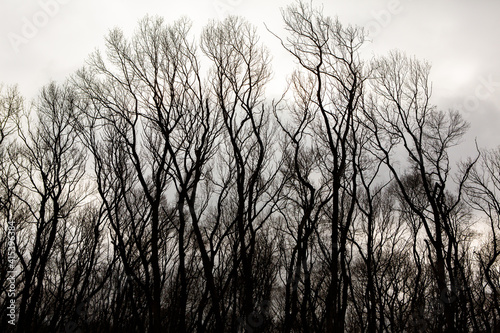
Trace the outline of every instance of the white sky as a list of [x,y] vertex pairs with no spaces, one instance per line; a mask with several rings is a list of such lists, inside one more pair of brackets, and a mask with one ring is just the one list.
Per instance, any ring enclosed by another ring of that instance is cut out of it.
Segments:
[[[381,55],[392,49],[399,49],[420,59],[428,60],[433,65],[431,77],[433,81],[434,103],[443,109],[460,108],[472,126],[466,142],[459,152],[462,157],[472,154],[474,136],[481,147],[493,147],[500,144],[500,47],[498,37],[500,30],[500,1],[490,0],[332,0],[325,1],[312,0],[314,5],[323,5],[325,15],[336,16],[345,24],[361,25],[372,31],[372,43],[367,44],[363,50],[368,61],[372,56]],[[271,30],[279,32],[282,26],[280,8],[292,2],[283,0],[196,0],[174,1],[148,0],[0,0],[0,84],[18,84],[23,95],[28,99],[35,97],[40,88],[51,80],[62,81],[82,65],[89,54],[97,48],[102,48],[104,37],[110,28],[121,27],[129,37],[137,25],[137,21],[147,14],[160,15],[171,21],[185,15],[194,21],[194,30],[199,29],[210,19],[222,18],[228,14],[242,15],[260,29],[262,41],[269,47],[274,58],[275,85],[267,90],[277,93],[282,90],[284,79],[291,71],[290,58],[280,47],[278,42],[263,28],[265,22]]]

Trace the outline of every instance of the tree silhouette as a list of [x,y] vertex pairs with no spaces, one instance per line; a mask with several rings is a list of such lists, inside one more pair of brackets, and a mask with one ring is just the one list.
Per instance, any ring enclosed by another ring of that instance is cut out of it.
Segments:
[[342,24],[308,3],[297,2],[283,9],[284,34],[271,32],[296,64],[283,95],[273,101],[264,93],[273,82],[271,53],[260,40],[256,27],[238,16],[209,22],[196,37],[187,18],[169,24],[159,17],[143,17],[131,38],[117,28],[108,33],[104,52],[95,51],[66,84],[48,83],[28,108],[15,87],[0,87],[0,305],[7,309],[13,302],[16,314],[15,327],[8,316],[1,317],[1,331],[38,332],[495,332],[499,330],[500,150],[478,150],[478,157],[464,159],[456,168],[450,161],[451,150],[464,139],[469,126],[457,110],[441,111],[431,102],[430,66],[399,51],[364,62],[360,50],[368,36],[361,28]]

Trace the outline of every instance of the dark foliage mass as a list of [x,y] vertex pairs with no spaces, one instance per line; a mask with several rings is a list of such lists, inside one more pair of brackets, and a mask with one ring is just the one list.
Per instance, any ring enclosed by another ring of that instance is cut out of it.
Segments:
[[[0,263],[0,305],[3,312],[14,298],[17,325],[11,326],[7,314],[1,317],[0,331],[41,332],[500,332],[500,150],[478,150],[477,155],[452,167],[448,153],[463,139],[468,127],[458,111],[442,111],[431,103],[429,65],[398,52],[366,62],[358,54],[365,40],[364,30],[346,25],[301,2],[282,10],[285,32],[275,38],[298,64],[281,99],[268,100],[264,90],[272,81],[271,58],[252,25],[235,16],[208,24],[197,38],[190,37],[190,23],[184,19],[169,24],[158,18],[143,18],[132,39],[113,29],[106,38],[106,51],[93,53],[85,66],[62,85],[52,83],[43,88],[37,100],[27,108],[15,88],[5,87],[0,91]],[[14,265],[15,292],[11,295],[12,269]]]

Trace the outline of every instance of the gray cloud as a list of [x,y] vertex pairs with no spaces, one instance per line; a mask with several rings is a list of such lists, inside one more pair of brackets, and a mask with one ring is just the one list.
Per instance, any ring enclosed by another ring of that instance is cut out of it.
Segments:
[[[184,15],[193,19],[195,29],[199,29],[210,19],[216,19],[228,14],[243,15],[258,26],[264,42],[270,47],[275,59],[274,67],[278,85],[267,90],[276,93],[280,90],[292,62],[279,47],[278,42],[264,29],[263,22],[278,33],[281,26],[279,9],[290,1],[236,0],[198,0],[167,2],[157,0],[137,1],[112,1],[42,0],[32,1],[4,0],[0,8],[3,15],[0,25],[0,63],[1,81],[8,84],[18,83],[23,94],[29,98],[34,97],[41,86],[51,79],[62,80],[82,65],[86,56],[97,47],[102,47],[104,35],[112,27],[119,26],[129,33],[134,30],[138,19],[148,13],[163,16],[169,21]],[[435,102],[443,109],[461,107],[472,125],[470,137],[478,136],[480,142],[486,142],[492,146],[500,144],[496,128],[500,128],[500,90],[498,86],[486,96],[479,98],[476,93],[481,81],[490,76],[500,82],[500,46],[496,40],[500,25],[497,17],[500,10],[500,2],[483,0],[474,2],[466,0],[416,1],[409,0],[347,1],[334,0],[323,3],[325,14],[339,17],[343,23],[361,25],[376,32],[364,50],[368,58],[395,49],[400,49],[419,58],[429,60],[433,66],[432,74]],[[11,40],[14,33],[24,39],[16,47]],[[464,103],[473,101],[478,104],[471,108],[464,107]],[[30,31],[30,24],[35,27],[36,32]]]

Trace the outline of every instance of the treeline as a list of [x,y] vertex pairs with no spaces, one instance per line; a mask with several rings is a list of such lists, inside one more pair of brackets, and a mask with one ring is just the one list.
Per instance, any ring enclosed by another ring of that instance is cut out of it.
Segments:
[[[15,88],[4,87],[0,94],[0,192],[1,198],[0,263],[0,307],[7,312],[10,300],[9,264],[15,264],[16,326],[11,326],[7,315],[2,316],[0,331],[39,332],[500,332],[500,149],[479,151],[452,169],[448,152],[462,140],[469,127],[458,111],[440,111],[431,101],[429,65],[398,52],[370,61],[362,61],[358,51],[366,41],[363,29],[345,25],[302,2],[282,10],[286,35],[275,37],[298,63],[280,100],[265,98],[265,88],[272,83],[271,58],[252,25],[235,16],[208,24],[198,38],[190,37],[190,23],[184,19],[169,24],[158,18],[143,18],[132,38],[126,38],[118,28],[106,36],[106,51],[92,54],[86,65],[64,84],[49,83],[28,108]],[[15,262],[9,255],[9,225],[15,226]]]

